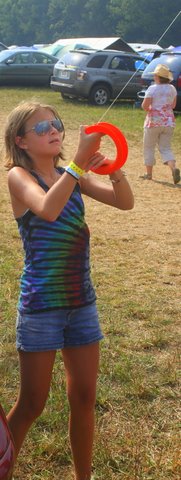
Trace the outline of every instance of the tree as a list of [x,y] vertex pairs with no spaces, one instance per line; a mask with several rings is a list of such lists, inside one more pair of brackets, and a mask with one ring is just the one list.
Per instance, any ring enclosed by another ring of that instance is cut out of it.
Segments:
[[78,37],[85,36],[83,37],[96,36],[111,36],[113,32],[110,33],[108,9],[109,0],[90,0],[83,3],[82,0],[51,0],[48,11],[48,16],[50,20],[50,29],[52,32],[53,39],[68,37]]
[[[157,43],[160,38],[179,11],[180,7],[180,0],[174,0],[174,3],[169,0],[152,0],[149,2],[146,0],[83,0],[40,0],[0,0],[0,28],[1,36],[0,41],[8,45],[12,44],[29,45],[36,43],[51,43],[59,38],[102,36],[120,36],[128,42],[151,43]],[[180,45],[181,14],[164,35],[161,41],[161,46]]]
[[[117,27],[116,29],[117,35],[123,35],[125,40],[128,42],[153,43],[157,43],[160,38],[175,17],[179,13],[180,7],[180,0],[174,0],[174,4],[169,1],[171,0],[152,0],[151,2],[147,2],[147,0],[112,0],[110,3],[110,10],[112,15],[116,15],[117,21]],[[180,30],[181,16],[179,16],[177,21],[169,29],[165,34],[160,44],[165,47],[171,44],[180,44]]]
[[44,42],[45,34],[48,38],[49,34],[49,28],[47,15],[47,11],[49,3],[49,0],[31,0],[31,2],[28,0],[7,0],[4,3],[4,0],[0,0],[0,25],[1,37],[5,43],[10,44],[20,44],[29,45],[40,42]]

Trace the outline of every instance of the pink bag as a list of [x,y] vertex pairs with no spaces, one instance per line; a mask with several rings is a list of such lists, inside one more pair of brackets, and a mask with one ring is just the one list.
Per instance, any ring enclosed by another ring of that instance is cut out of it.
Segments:
[[5,414],[1,405],[0,403],[0,480],[10,480],[12,475],[14,463],[15,454],[14,443],[7,421]]

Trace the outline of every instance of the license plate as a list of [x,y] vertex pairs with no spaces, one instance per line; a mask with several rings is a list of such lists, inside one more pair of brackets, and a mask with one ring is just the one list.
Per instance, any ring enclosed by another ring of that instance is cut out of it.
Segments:
[[63,70],[59,72],[59,74],[60,78],[69,79],[70,77],[70,72],[68,71],[63,71]]

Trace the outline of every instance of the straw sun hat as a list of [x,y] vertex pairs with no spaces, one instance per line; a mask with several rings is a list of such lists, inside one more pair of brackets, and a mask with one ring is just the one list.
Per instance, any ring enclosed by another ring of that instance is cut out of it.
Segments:
[[154,71],[155,72],[149,72],[160,77],[165,78],[171,81],[173,80],[173,76],[171,72],[167,66],[160,64],[158,64]]

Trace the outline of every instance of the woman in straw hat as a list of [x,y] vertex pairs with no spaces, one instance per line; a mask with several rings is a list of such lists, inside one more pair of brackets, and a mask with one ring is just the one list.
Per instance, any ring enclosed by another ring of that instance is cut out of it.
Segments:
[[174,184],[177,184],[180,180],[180,172],[179,168],[176,168],[176,162],[171,147],[171,141],[175,124],[175,119],[173,111],[176,105],[177,92],[174,86],[169,83],[173,80],[172,74],[166,65],[158,64],[153,73],[154,75],[154,83],[146,91],[144,99],[142,103],[142,107],[147,113],[144,125],[144,136],[143,140],[144,148],[144,161],[146,168],[146,173],[142,178],[149,180],[153,179],[152,178],[153,165],[155,164],[155,147],[157,145],[164,164],[168,165],[171,170]]

